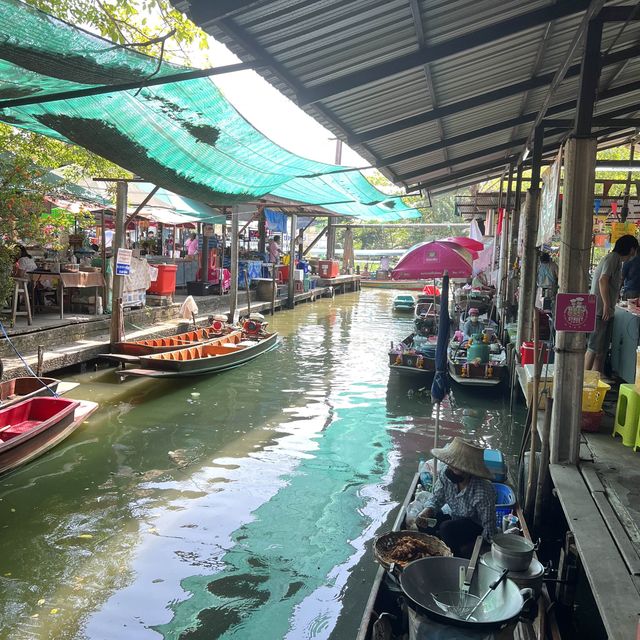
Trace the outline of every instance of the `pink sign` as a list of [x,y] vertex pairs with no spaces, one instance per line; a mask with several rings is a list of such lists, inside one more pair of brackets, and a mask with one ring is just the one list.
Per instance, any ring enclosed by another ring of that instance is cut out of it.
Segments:
[[555,326],[556,330],[574,332],[591,332],[595,329],[596,317],[596,296],[582,293],[559,293],[556,297]]

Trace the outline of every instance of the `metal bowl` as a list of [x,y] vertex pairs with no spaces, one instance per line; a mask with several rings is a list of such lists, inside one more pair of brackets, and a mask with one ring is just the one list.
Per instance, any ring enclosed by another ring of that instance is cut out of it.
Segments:
[[529,540],[521,536],[510,534],[497,534],[493,539],[491,551],[494,563],[501,568],[507,569],[518,572],[527,570],[531,563],[535,549],[535,545]]

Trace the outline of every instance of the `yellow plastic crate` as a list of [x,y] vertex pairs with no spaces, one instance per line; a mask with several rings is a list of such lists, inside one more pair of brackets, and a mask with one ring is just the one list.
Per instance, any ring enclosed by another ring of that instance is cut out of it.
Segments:
[[598,412],[602,410],[602,406],[607,392],[612,387],[601,380],[598,380],[597,387],[583,387],[582,410],[584,412]]

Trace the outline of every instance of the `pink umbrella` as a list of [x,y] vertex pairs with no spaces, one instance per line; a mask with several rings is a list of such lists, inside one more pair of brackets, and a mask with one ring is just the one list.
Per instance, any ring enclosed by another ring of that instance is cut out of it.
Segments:
[[470,252],[456,244],[445,241],[433,241],[419,244],[409,250],[406,254],[402,256],[397,265],[393,270],[391,276],[393,280],[419,280],[442,277],[446,271],[452,279],[469,277],[472,273],[472,256]]
[[443,241],[450,242],[458,245],[466,249],[471,253],[474,260],[478,258],[478,253],[484,249],[484,244],[478,241],[468,237],[460,236],[452,237],[444,238]]

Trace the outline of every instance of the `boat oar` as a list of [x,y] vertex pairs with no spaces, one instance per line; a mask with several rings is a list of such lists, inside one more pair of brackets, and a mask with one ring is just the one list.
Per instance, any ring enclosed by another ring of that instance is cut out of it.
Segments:
[[470,612],[471,613],[467,614],[464,621],[468,621],[475,612],[482,604],[491,592],[493,592],[504,580],[509,572],[509,569],[504,569],[501,575],[494,582],[490,584],[489,588],[483,595]]

